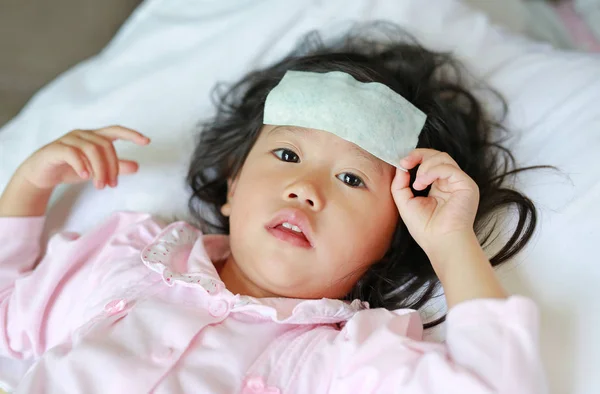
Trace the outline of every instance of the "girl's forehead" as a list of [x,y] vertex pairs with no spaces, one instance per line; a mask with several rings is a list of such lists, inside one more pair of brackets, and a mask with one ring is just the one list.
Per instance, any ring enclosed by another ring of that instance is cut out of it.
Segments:
[[282,125],[264,125],[262,132],[266,138],[277,138],[277,136],[287,136],[301,139],[305,145],[315,144],[322,148],[332,148],[364,160],[371,162],[375,166],[377,171],[381,172],[385,166],[389,166],[389,164],[375,156],[359,146],[336,135],[328,131],[310,128],[296,126]]
[[266,98],[262,123],[273,125],[293,125],[311,129],[324,130],[352,143],[389,164],[397,166],[400,160],[416,147],[419,135],[426,121],[426,115],[400,95],[385,85],[375,82],[364,83],[356,80],[349,74],[337,71],[321,73],[294,71],[287,71],[277,86],[270,91]]

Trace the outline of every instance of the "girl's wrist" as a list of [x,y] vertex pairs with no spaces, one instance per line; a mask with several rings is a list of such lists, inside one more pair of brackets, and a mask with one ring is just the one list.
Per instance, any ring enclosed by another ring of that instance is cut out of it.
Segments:
[[466,250],[473,251],[482,250],[474,230],[465,230],[463,231],[457,231],[443,236],[433,240],[432,246],[424,250],[435,269],[442,268],[449,264],[454,264],[457,260],[456,256],[463,256]]
[[29,182],[21,173],[18,169],[10,181],[0,198],[0,217],[26,217],[41,216],[45,215],[46,209],[52,193],[54,189],[41,189]]
[[444,290],[449,308],[463,301],[482,298],[506,298],[506,293],[496,276],[489,260],[482,249],[474,232],[457,232],[439,240],[434,251],[427,254]]

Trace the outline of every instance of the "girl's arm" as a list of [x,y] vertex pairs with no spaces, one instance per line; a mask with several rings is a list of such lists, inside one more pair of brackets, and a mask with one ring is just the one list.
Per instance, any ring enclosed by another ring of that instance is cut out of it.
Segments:
[[149,142],[147,138],[132,130],[118,127],[112,127],[95,131],[74,131],[43,147],[28,158],[17,170],[0,199],[0,356],[19,357],[29,357],[40,354],[63,338],[75,322],[69,318],[88,292],[92,290],[88,283],[94,265],[89,259],[90,251],[101,247],[113,232],[147,219],[144,215],[117,215],[105,227],[101,227],[87,236],[79,237],[63,234],[54,236],[47,253],[36,268],[36,262],[40,259],[41,245],[40,241],[44,223],[44,216],[51,193],[58,184],[82,182],[93,178],[97,188],[107,185],[116,186],[116,175],[136,172],[138,163],[118,159],[112,143],[115,139],[124,139],[143,145]]
[[467,232],[454,234],[438,244],[438,252],[432,252],[429,258],[443,287],[449,309],[462,302],[479,298],[506,298],[507,294],[497,278],[490,262],[482,249],[474,232]]
[[0,198],[0,217],[29,217],[44,216],[53,189],[43,190],[38,188],[31,184],[17,172],[11,180]]
[[479,244],[473,228],[479,202],[479,192],[477,184],[468,176],[448,154],[430,149],[416,149],[408,156],[401,161],[400,165],[404,168],[410,169],[420,164],[413,187],[418,191],[432,185],[427,197],[414,197],[410,185],[410,174],[398,170],[392,185],[392,193],[401,217],[413,237],[427,255],[444,289],[449,308],[467,300],[486,298],[505,298],[506,294],[495,275],[490,263]]
[[360,311],[349,320],[341,332],[336,333],[334,339],[325,337],[319,344],[316,340],[307,364],[318,365],[324,377],[323,386],[336,393],[393,393],[414,394],[433,393],[456,394],[548,394],[548,389],[538,347],[538,309],[530,299],[518,296],[512,296],[506,299],[473,299],[454,306],[448,313],[446,327],[446,340],[443,344],[421,341],[422,324],[418,312],[388,311],[381,308]]
[[[149,214],[115,213],[103,223],[82,235],[71,233],[59,233],[52,237],[43,256],[40,239],[44,225],[44,217],[0,217],[0,357],[21,358],[38,357],[48,350],[68,339],[70,334],[92,317],[102,313],[103,300],[109,301],[118,295],[118,290],[131,284],[132,275],[145,276],[145,267],[139,265],[139,253],[142,247],[153,239],[161,230],[161,226],[153,221]],[[123,248],[123,239],[130,243]],[[114,239],[121,239],[116,247]]]
[[69,133],[34,152],[17,170],[6,189],[0,198],[0,217],[27,217],[44,215],[52,192],[56,186],[63,183],[72,184],[84,182],[90,179],[94,180],[96,188],[101,189],[107,186],[116,187],[118,175],[135,173],[138,168],[137,163],[126,160],[119,160],[112,142],[118,139],[128,140],[140,145],[145,145],[149,144],[149,139],[136,131],[116,126],[92,131],[76,130]]
[[[392,192],[401,217],[413,237],[427,255],[444,289],[449,310],[447,318],[445,346],[437,349],[426,343],[418,342],[389,341],[390,324],[385,325],[382,333],[374,333],[364,353],[374,357],[376,338],[380,338],[381,357],[388,356],[390,361],[403,359],[403,351],[415,350],[411,368],[413,375],[401,377],[402,367],[390,375],[392,384],[397,384],[396,379],[409,383],[414,392],[539,394],[548,392],[538,348],[538,312],[534,302],[522,297],[507,297],[478,241],[473,228],[479,202],[478,186],[448,154],[430,149],[416,149],[399,163],[408,170],[420,164],[413,187],[418,191],[432,185],[427,197],[415,197],[410,187],[410,175],[398,170],[392,186]],[[404,333],[398,330],[397,334],[400,339]]]

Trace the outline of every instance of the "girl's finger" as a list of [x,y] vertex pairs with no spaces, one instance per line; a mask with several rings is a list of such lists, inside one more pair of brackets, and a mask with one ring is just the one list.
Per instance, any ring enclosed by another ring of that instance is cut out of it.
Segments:
[[397,169],[396,174],[392,183],[391,188],[392,195],[401,215],[403,215],[404,209],[406,205],[414,196],[410,187],[410,174],[401,170]]
[[150,141],[150,139],[137,131],[125,127],[119,126],[112,126],[100,129],[99,129],[92,132],[96,134],[107,138],[112,141],[119,139],[129,141],[135,143],[139,145],[147,145]]
[[83,157],[83,153],[75,147],[63,144],[60,145],[63,151],[61,154],[63,157],[65,162],[70,165],[73,170],[80,178],[84,179],[88,179],[91,174],[90,173]]
[[88,172],[89,176],[89,178],[93,177],[94,171],[93,173],[93,168],[87,157],[82,152],[81,157],[82,159],[85,164],[87,172]]
[[121,175],[132,174],[137,172],[139,168],[139,166],[137,162],[129,160],[119,160],[119,174]]
[[425,166],[427,162],[431,161],[431,165],[436,165],[442,162],[448,163],[449,164],[456,163],[447,153],[439,151],[432,149],[419,148],[410,152],[409,155],[404,158],[399,162],[401,166],[407,169],[411,169],[421,163],[421,167]]
[[425,158],[433,155],[439,151],[437,151],[430,149],[418,148],[413,150],[406,156],[400,160],[400,166],[406,169],[411,169],[422,162]]
[[416,180],[419,179],[421,174],[429,173],[431,169],[436,167],[440,165],[449,165],[454,167],[458,171],[462,171],[456,162],[446,153],[438,152],[438,153],[429,157],[424,161],[422,162],[417,171],[416,176]]
[[107,170],[107,165],[104,158],[104,150],[92,142],[81,138],[76,134],[71,133],[64,137],[61,142],[67,145],[73,146],[82,151],[92,168],[96,188],[101,189],[106,185],[107,177],[106,178]]
[[426,172],[430,169],[441,164],[446,164],[454,166],[460,171],[460,168],[453,158],[448,154],[444,152],[437,152],[437,153],[429,157],[422,162],[417,172],[417,177],[419,172]]
[[412,187],[416,190],[422,190],[432,184],[437,180],[445,179],[451,184],[465,180],[464,173],[459,168],[452,164],[443,163],[430,168],[426,171],[422,172],[420,167],[417,176],[417,177]]
[[83,132],[78,134],[79,137],[95,144],[103,149],[103,156],[106,166],[107,164],[106,184],[114,188],[117,184],[117,178],[119,169],[117,153],[112,142],[105,138],[93,133],[87,132]]

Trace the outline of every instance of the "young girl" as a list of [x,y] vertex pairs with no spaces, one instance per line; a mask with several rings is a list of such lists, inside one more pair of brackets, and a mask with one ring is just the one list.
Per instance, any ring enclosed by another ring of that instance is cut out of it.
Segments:
[[[56,234],[42,253],[40,238],[49,197],[56,185],[93,181],[96,188],[117,187],[118,176],[137,172],[137,163],[118,158],[112,142],[121,139],[143,146],[151,141],[137,131],[117,126],[94,130],[75,130],[36,151],[18,168],[0,200],[0,356],[36,359],[15,392],[88,393],[503,393],[544,393],[546,389],[537,348],[537,309],[529,299],[505,294],[492,269],[518,252],[531,237],[536,219],[533,203],[520,193],[502,186],[507,176],[514,173],[512,155],[491,136],[499,126],[487,117],[477,99],[460,85],[459,69],[449,55],[431,52],[412,42],[371,40],[352,35],[327,47],[314,40],[273,66],[250,74],[220,97],[217,115],[203,129],[187,177],[192,190],[190,207],[199,228],[181,221],[166,225],[143,213],[116,213],[86,235]],[[320,73],[343,72],[361,83],[382,83],[427,116],[415,149],[393,166],[328,130],[263,123],[265,100],[289,70]],[[422,323],[416,310],[432,298],[440,282],[448,305],[446,340],[444,344],[422,342]],[[516,203],[520,216],[514,236],[489,260],[480,245],[490,240],[489,223],[493,209]]]

